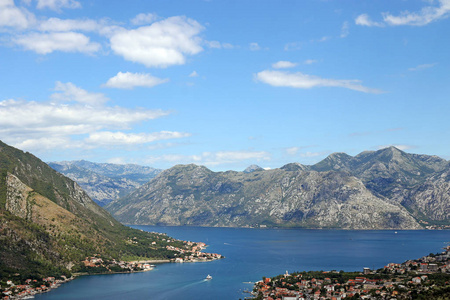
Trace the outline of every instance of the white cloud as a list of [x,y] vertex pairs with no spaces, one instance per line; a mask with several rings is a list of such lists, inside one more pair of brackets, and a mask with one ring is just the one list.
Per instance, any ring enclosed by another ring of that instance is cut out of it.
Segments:
[[429,64],[422,64],[412,68],[407,69],[410,71],[418,71],[434,67],[436,64],[437,63],[433,63]]
[[81,4],[77,1],[73,0],[37,0],[37,7],[38,9],[42,9],[47,8],[55,11],[60,12],[62,8],[68,8],[70,9],[81,8]]
[[229,43],[222,43],[218,41],[204,41],[204,44],[208,47],[212,49],[232,49],[236,47]]
[[28,28],[31,24],[35,22],[35,17],[30,13],[27,10],[16,7],[13,0],[0,0],[0,27],[8,27],[22,29]]
[[343,38],[347,37],[349,34],[349,25],[348,21],[345,21],[342,26],[341,28],[341,32],[340,37]]
[[96,106],[100,105],[108,101],[107,97],[100,93],[91,93],[74,85],[73,83],[65,83],[57,82],[54,90],[62,93],[55,93],[51,95],[51,99],[59,101],[73,101],[89,105]]
[[110,40],[112,50],[117,54],[123,56],[126,60],[141,63],[148,67],[159,67],[163,68],[172,65],[183,65],[186,61],[186,55],[193,55],[202,51],[201,40],[197,35],[204,29],[197,21],[184,17],[177,16],[168,18],[164,20],[156,22],[148,26],[141,27],[133,30],[122,30],[113,34]]
[[361,85],[359,80],[345,80],[327,79],[311,75],[304,74],[300,72],[294,73],[266,70],[258,73],[255,76],[257,80],[270,85],[278,87],[288,87],[306,89],[317,87],[340,87],[363,92],[368,93],[382,93],[383,91],[376,89],[366,87]]
[[151,13],[141,13],[131,20],[131,23],[134,25],[143,25],[152,23],[158,19],[159,18],[158,15]]
[[144,144],[162,140],[175,139],[188,137],[192,134],[187,133],[167,131],[156,132],[150,133],[129,133],[119,132],[103,131],[99,131],[90,134],[88,138],[85,140],[87,144],[92,144],[96,146],[110,146],[131,145]]
[[287,61],[279,61],[273,64],[272,63],[272,68],[277,69],[281,69],[292,68],[298,65],[295,63]]
[[91,53],[97,52],[101,48],[100,44],[90,41],[90,38],[80,33],[72,32],[56,32],[54,33],[32,33],[15,37],[13,38],[13,42],[24,47],[25,49],[34,51],[40,54],[48,54],[55,51]]
[[358,25],[372,27],[374,26],[379,27],[383,27],[384,25],[383,23],[377,22],[372,21],[368,15],[366,14],[360,14],[355,20],[355,24]]
[[97,130],[105,128],[119,128],[128,129],[132,123],[150,120],[164,116],[169,113],[161,110],[129,109],[118,107],[103,106],[100,108],[77,104],[62,103],[6,100],[0,102],[0,132],[7,134],[36,133],[55,133],[60,132],[66,134],[83,134],[88,133],[93,130]]
[[[439,6],[427,6],[422,8],[419,12],[415,12],[403,11],[397,16],[387,12],[382,13],[383,18],[383,22],[373,22],[367,14],[363,14],[357,17],[355,21],[356,25],[371,26],[377,26],[381,27],[385,25],[396,26],[404,25],[417,26],[423,26],[435,21],[446,18],[450,15],[450,0],[438,0]],[[429,3],[434,3],[434,1]]]
[[422,8],[420,12],[412,12],[406,11],[402,12],[399,16],[395,16],[388,13],[383,13],[383,18],[386,23],[393,26],[401,25],[405,25],[422,26],[430,23],[434,21],[448,17],[450,13],[450,0],[439,0],[439,7],[429,6]]
[[258,43],[254,42],[253,42],[249,44],[249,47],[251,51],[257,51],[261,50],[261,48]]
[[119,71],[118,74],[108,80],[104,86],[111,88],[132,89],[135,87],[151,87],[168,82],[170,79],[164,79],[158,78],[146,73],[132,73],[128,72],[124,73]]
[[190,73],[188,77],[198,77],[199,76],[197,72],[195,70],[191,73]]
[[[60,149],[91,147],[101,146],[107,142],[106,133],[94,134],[98,132],[107,132],[113,130],[131,130],[134,124],[143,122],[166,116],[169,112],[161,110],[152,110],[140,108],[130,109],[117,106],[112,107],[105,105],[107,98],[102,94],[88,92],[70,83],[57,83],[56,88],[60,92],[52,95],[53,102],[44,102],[8,100],[0,101],[0,136],[3,136],[5,141],[25,150]],[[159,139],[180,138],[188,135],[174,132],[160,132],[149,134],[134,133],[122,135],[122,142],[131,141],[140,141],[133,134],[140,138],[143,143],[154,141]],[[110,135],[120,140],[120,135],[116,133]],[[86,135],[92,135],[87,140]]]

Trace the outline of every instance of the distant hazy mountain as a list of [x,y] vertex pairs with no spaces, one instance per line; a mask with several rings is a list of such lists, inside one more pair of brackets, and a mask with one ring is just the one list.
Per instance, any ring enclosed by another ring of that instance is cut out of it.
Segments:
[[77,182],[88,194],[94,201],[103,206],[115,199],[124,196],[156,176],[161,170],[149,167],[132,164],[95,163],[83,160],[78,161],[72,161],[54,162],[48,163],[52,168]]
[[314,166],[305,166],[295,163],[288,164],[279,169],[244,172],[213,172],[203,166],[189,165],[179,165],[164,171],[151,181],[125,197],[109,204],[106,208],[123,223],[142,224],[194,225],[209,226],[299,226],[313,228],[346,228],[369,229],[394,228],[413,229],[420,228],[419,222],[438,223],[450,223],[449,193],[450,181],[450,169],[449,162],[436,156],[409,154],[392,147],[377,151],[365,152],[353,157],[343,153],[334,153]]

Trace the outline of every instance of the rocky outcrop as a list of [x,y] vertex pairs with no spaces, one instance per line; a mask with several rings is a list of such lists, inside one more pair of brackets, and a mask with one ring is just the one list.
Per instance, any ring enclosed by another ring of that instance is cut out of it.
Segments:
[[7,172],[6,183],[6,203],[5,208],[14,215],[28,220],[31,219],[31,215],[32,211],[31,208],[31,204],[28,200],[29,193],[33,190],[32,189],[19,180],[17,177]]

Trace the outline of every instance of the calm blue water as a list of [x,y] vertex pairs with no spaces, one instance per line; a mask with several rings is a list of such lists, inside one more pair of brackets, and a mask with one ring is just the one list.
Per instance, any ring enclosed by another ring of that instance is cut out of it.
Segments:
[[[306,230],[298,229],[245,229],[223,228],[179,227],[133,226],[134,228],[165,233],[177,239],[206,242],[209,246],[206,251],[225,255],[226,259],[211,262],[174,264],[160,264],[152,271],[142,273],[88,276],[81,277],[49,293],[36,296],[36,299],[215,299],[238,299],[249,295],[242,292],[252,289],[253,285],[245,282],[259,281],[264,276],[269,277],[284,273],[287,269],[290,272],[308,270],[343,270],[347,271],[362,270],[363,267],[380,268],[390,262],[400,263],[408,259],[418,258],[430,253],[441,252],[446,243],[450,241],[450,231],[375,231]],[[203,280],[209,273],[214,278],[209,281]]]

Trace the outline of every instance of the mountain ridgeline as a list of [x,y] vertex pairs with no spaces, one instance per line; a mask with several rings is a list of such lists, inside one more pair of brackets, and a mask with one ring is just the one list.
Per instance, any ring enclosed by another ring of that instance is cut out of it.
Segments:
[[265,226],[321,228],[368,229],[420,229],[426,224],[450,224],[450,165],[448,161],[435,156],[408,154],[394,147],[375,151],[367,151],[353,157],[343,153],[335,153],[315,165],[309,166],[294,163],[288,164],[278,169],[265,170],[253,165],[244,172],[213,172],[205,167],[194,165],[178,165],[162,172],[156,177],[130,194],[109,204],[106,208],[121,222],[131,224],[191,225],[204,226]]
[[114,200],[124,196],[156,176],[161,170],[149,167],[130,164],[95,163],[83,160],[77,161],[50,162],[49,166],[73,180],[77,182],[98,205],[103,206]]
[[[161,259],[173,258],[175,252],[167,250],[164,244],[160,242],[160,235],[144,232],[127,227],[115,220],[109,213],[92,201],[77,183],[57,172],[33,155],[14,148],[5,144],[0,141],[0,278],[41,278],[45,276],[68,275],[77,268],[86,257],[96,254],[108,259],[156,258]],[[159,244],[153,244],[157,239]]]

